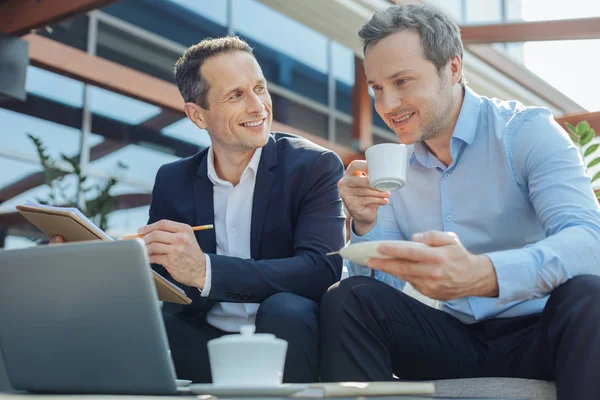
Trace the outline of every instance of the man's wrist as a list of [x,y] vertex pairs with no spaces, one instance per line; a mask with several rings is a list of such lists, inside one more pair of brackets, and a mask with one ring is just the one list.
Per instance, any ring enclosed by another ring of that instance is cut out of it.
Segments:
[[353,221],[353,225],[354,233],[358,236],[363,236],[369,233],[375,227],[376,223],[376,221],[370,224],[366,224],[357,222],[358,221]]
[[201,260],[200,263],[200,270],[196,279],[195,285],[198,289],[203,290],[206,282],[206,254],[202,254]]
[[477,279],[472,288],[470,295],[480,297],[498,297],[499,291],[498,281],[493,264],[489,258],[486,255],[483,254],[479,255],[473,255],[474,259],[474,263],[473,264],[477,273],[473,274],[477,277]]

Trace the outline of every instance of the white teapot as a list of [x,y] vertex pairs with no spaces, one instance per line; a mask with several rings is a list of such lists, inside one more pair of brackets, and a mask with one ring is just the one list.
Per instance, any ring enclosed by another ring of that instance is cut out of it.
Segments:
[[277,338],[271,334],[255,334],[255,325],[243,325],[241,329],[241,334],[226,335],[208,342],[208,352],[213,384],[223,386],[276,386],[282,383],[283,373],[288,342]]

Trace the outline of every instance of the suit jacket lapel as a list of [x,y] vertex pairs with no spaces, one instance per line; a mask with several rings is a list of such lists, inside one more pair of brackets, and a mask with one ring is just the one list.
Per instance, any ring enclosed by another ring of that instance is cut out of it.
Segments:
[[254,191],[251,224],[251,258],[258,259],[259,255],[261,239],[267,209],[269,202],[271,191],[275,178],[275,174],[272,170],[277,164],[277,146],[273,137],[270,137],[268,142],[263,148],[257,173]]
[[[196,225],[214,224],[214,208],[213,185],[208,176],[207,171],[208,152],[206,152],[200,163],[194,183],[194,203],[196,218]],[[203,252],[216,254],[216,242],[215,229],[206,230],[195,232],[198,241]]]

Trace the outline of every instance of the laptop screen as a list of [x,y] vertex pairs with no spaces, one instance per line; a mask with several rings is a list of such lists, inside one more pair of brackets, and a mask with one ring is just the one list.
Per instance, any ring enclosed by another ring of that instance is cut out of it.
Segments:
[[0,319],[3,327],[0,331],[0,347],[9,380],[14,389],[36,392],[71,393],[158,394],[176,394],[175,375],[168,351],[168,345],[159,304],[143,242],[137,240],[111,242],[89,242],[0,251]]

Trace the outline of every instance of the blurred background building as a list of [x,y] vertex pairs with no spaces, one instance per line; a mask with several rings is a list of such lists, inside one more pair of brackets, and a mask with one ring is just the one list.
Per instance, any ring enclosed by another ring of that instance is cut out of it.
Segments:
[[[274,129],[300,134],[337,152],[346,163],[361,156],[365,148],[374,143],[396,142],[395,136],[374,112],[362,69],[360,44],[355,33],[377,9],[391,5],[389,0],[86,0],[60,1],[0,0],[0,31],[28,42],[30,63],[26,71],[26,100],[0,98],[0,247],[11,248],[32,245],[37,231],[15,212],[15,206],[26,201],[48,200],[53,190],[45,183],[37,149],[28,134],[39,138],[47,149],[47,155],[60,160],[56,166],[67,174],[60,189],[66,197],[76,196],[77,180],[68,161],[58,159],[63,153],[87,175],[83,197],[98,195],[94,185],[116,175],[118,182],[111,190],[116,210],[108,216],[108,232],[116,237],[135,231],[147,221],[151,190],[157,169],[163,164],[191,155],[211,144],[207,134],[188,121],[182,112],[183,102],[172,82],[173,65],[186,48],[204,38],[235,34],[250,42],[266,77],[274,103]],[[583,118],[600,121],[599,113],[583,114],[594,106],[566,94],[568,90],[541,78],[545,63],[537,59],[539,70],[527,69],[527,40],[584,39],[598,37],[598,18],[591,18],[596,25],[583,23],[574,28],[566,22],[553,25],[524,23],[525,3],[539,0],[427,0],[447,12],[461,25],[466,46],[464,65],[469,85],[482,95],[549,107],[556,117],[575,122]],[[550,66],[555,57],[573,57],[574,63],[585,60],[581,55],[550,54],[545,61]],[[521,29],[506,29],[508,23],[521,23]]]

